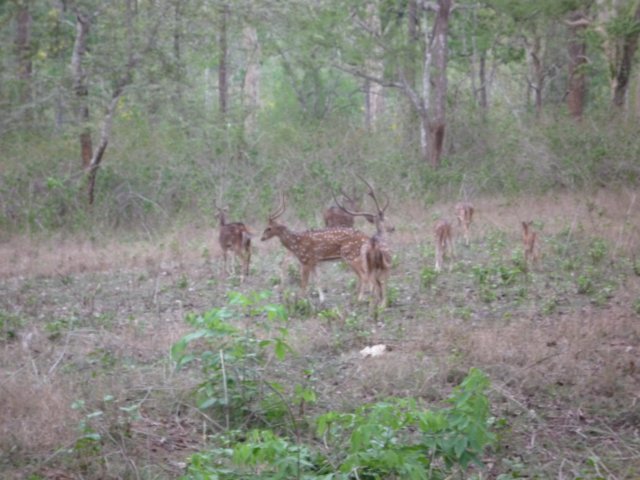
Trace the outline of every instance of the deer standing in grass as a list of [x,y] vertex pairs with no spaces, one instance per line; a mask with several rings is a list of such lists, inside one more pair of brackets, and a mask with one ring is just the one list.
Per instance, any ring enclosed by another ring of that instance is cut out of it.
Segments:
[[[284,213],[286,208],[284,195],[282,194],[279,207],[269,215],[267,225],[260,240],[265,241],[275,237],[279,238],[283,246],[297,258],[301,265],[301,290],[305,295],[310,274],[314,272],[317,265],[322,262],[342,260],[348,264],[356,274],[358,278],[358,299],[363,298],[366,281],[366,273],[360,257],[361,246],[368,240],[367,235],[353,228],[347,227],[335,227],[295,232],[276,220]],[[319,298],[323,301],[322,291]]]
[[452,226],[450,222],[440,218],[435,224],[434,228],[435,246],[435,272],[441,272],[445,258],[447,255],[447,251],[451,259],[454,255],[452,236]]
[[458,222],[462,229],[465,240],[465,243],[468,247],[469,243],[470,229],[470,225],[473,220],[474,208],[472,204],[468,202],[461,202],[455,205],[455,211]]
[[391,251],[387,242],[387,232],[393,232],[393,227],[385,225],[385,213],[389,205],[388,197],[385,206],[381,208],[374,190],[370,184],[362,178],[361,179],[369,188],[368,194],[374,201],[376,208],[376,213],[360,212],[353,211],[340,204],[334,196],[337,205],[343,210],[354,217],[358,216],[362,216],[376,225],[376,233],[372,236],[364,243],[360,246],[360,255],[365,269],[367,282],[373,290],[374,296],[374,305],[385,308],[387,304],[386,287],[392,264],[392,258]]
[[[242,279],[249,275],[249,271],[251,256],[251,234],[243,222],[236,222],[228,223],[226,218],[227,208],[222,208],[216,207],[218,211],[217,217],[219,220],[219,243],[223,253],[223,264],[224,272],[229,273],[233,273],[236,256],[240,258],[242,263],[242,268],[241,273]],[[228,269],[228,254],[229,250],[233,253],[231,270]]]
[[532,226],[533,222],[531,221],[526,222],[522,220],[522,237],[524,250],[524,254],[525,268],[532,262],[537,262],[539,257],[537,242],[537,233],[533,230]]

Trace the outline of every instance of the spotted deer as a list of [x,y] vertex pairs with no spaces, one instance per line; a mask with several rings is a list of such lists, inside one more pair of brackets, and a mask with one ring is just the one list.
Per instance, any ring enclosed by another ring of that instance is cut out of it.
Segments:
[[[235,262],[235,257],[240,257],[242,264],[241,274],[242,278],[249,275],[249,271],[251,256],[251,234],[244,223],[238,222],[227,223],[227,208],[222,208],[216,207],[218,211],[217,216],[219,223],[219,242],[223,255],[223,268],[225,273],[233,273]],[[233,253],[231,269],[228,268],[228,254],[229,250]]]
[[474,207],[471,203],[467,202],[461,202],[455,205],[455,211],[458,222],[462,229],[466,245],[469,246],[470,226],[473,220]]
[[389,199],[387,198],[385,205],[381,208],[372,185],[364,179],[360,177],[368,188],[368,194],[374,201],[376,208],[376,213],[354,211],[341,204],[334,196],[334,200],[339,207],[353,217],[361,216],[376,225],[376,233],[360,246],[360,254],[365,270],[367,282],[373,290],[374,296],[374,304],[383,308],[387,306],[386,287],[392,264],[392,255],[387,240],[387,234],[395,229],[391,226],[386,224],[385,213],[389,205]]
[[452,226],[450,222],[443,219],[438,219],[434,226],[435,248],[435,271],[438,272],[442,271],[443,264],[447,255],[452,258],[454,255],[452,236]]
[[522,236],[524,251],[524,255],[525,267],[527,267],[530,263],[538,261],[539,255],[537,243],[537,233],[533,230],[532,226],[533,222],[531,221],[526,222],[522,220]]
[[[355,223],[355,217],[336,204],[326,209],[323,213],[323,219],[326,227],[336,227],[340,226],[349,227],[353,227]],[[346,206],[351,210],[358,210],[358,205],[362,199],[357,196],[354,188],[354,192],[351,196],[347,195],[341,188],[340,192],[344,200],[342,204]],[[367,217],[370,222],[372,220]]]
[[[296,232],[292,231],[285,225],[277,221],[282,215],[286,209],[285,196],[281,195],[280,203],[276,210],[269,215],[267,225],[260,240],[265,241],[278,236],[282,245],[297,258],[301,266],[301,291],[306,294],[310,274],[314,272],[317,265],[322,262],[342,260],[348,264],[356,274],[358,278],[358,299],[363,298],[366,281],[366,273],[360,257],[360,248],[368,239],[367,235],[353,228],[347,227],[334,227]],[[323,295],[320,291],[321,301]]]

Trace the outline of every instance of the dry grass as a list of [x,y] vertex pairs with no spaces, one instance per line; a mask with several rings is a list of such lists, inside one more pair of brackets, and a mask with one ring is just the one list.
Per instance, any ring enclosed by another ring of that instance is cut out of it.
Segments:
[[[608,478],[636,478],[640,468],[640,440],[636,431],[640,416],[640,325],[635,304],[640,297],[640,282],[628,260],[640,247],[640,213],[633,191],[597,191],[593,195],[557,194],[545,198],[475,199],[476,216],[471,228],[471,248],[460,247],[453,272],[440,275],[432,286],[421,286],[421,272],[432,265],[432,219],[443,214],[453,216],[453,203],[430,207],[408,204],[392,220],[397,229],[391,240],[398,259],[390,281],[395,303],[375,322],[367,316],[368,308],[354,303],[351,272],[337,266],[321,266],[317,278],[327,291],[327,303],[305,313],[295,313],[295,285],[273,285],[282,275],[282,248],[277,241],[256,242],[252,274],[244,285],[219,276],[219,251],[213,229],[191,227],[157,238],[123,243],[114,238],[94,242],[77,238],[37,240],[14,238],[0,245],[0,365],[0,469],[16,479],[35,472],[45,478],[175,478],[189,453],[203,447],[203,428],[220,422],[193,409],[190,392],[198,380],[197,370],[176,373],[167,355],[172,344],[189,330],[183,319],[187,313],[225,304],[228,290],[272,290],[291,306],[290,343],[297,353],[282,366],[282,380],[296,383],[303,369],[313,368],[318,411],[346,408],[392,395],[419,397],[438,404],[473,365],[488,372],[493,383],[492,402],[495,416],[506,419],[509,429],[501,432],[501,446],[487,457],[486,477],[514,471],[513,463],[524,463],[523,473],[540,478],[579,476],[595,478],[597,469]],[[512,269],[512,255],[519,250],[520,220],[538,222],[546,251],[539,269],[526,277],[519,275],[513,284],[486,287],[497,297],[485,300],[472,271],[474,266],[495,263]],[[592,238],[607,241],[607,259],[582,270],[591,261],[581,249],[575,271],[563,271],[559,264],[571,253],[557,247],[587,248]],[[98,451],[58,450],[75,445],[83,421],[102,436]],[[364,359],[357,354],[363,346],[385,342],[393,349],[383,357]],[[589,274],[599,283],[591,294],[576,293],[577,276]],[[492,243],[497,231],[504,237],[504,245]],[[596,468],[587,462],[589,457],[599,457]],[[85,407],[70,409],[79,399]],[[607,287],[612,291],[606,296],[597,295]],[[97,410],[101,417],[86,417]],[[489,252],[502,245],[497,255]]]

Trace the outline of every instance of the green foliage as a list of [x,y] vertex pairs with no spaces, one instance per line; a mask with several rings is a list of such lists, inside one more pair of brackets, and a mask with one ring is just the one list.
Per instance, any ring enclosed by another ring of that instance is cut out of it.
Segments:
[[[192,314],[187,315],[186,321],[197,330],[182,338],[172,346],[171,355],[179,368],[184,368],[197,360],[205,379],[196,388],[196,399],[199,408],[217,410],[225,416],[227,423],[234,421],[244,421],[250,410],[259,402],[267,380],[263,374],[268,359],[267,352],[270,348],[278,360],[282,361],[291,349],[286,341],[288,332],[284,325],[288,318],[286,310],[279,304],[265,303],[269,296],[269,292],[245,294],[235,292],[229,294],[229,302],[227,306],[212,309],[200,315]],[[253,329],[242,330],[232,324],[233,320],[244,319],[252,321]]]
[[323,439],[324,451],[278,435],[269,430],[253,430],[243,440],[227,446],[191,456],[185,479],[217,478],[222,479],[262,478],[283,479],[292,478],[319,479],[350,479],[357,478],[380,479],[398,478],[415,479],[443,479],[457,472],[464,472],[470,463],[481,465],[482,452],[495,440],[490,430],[491,421],[488,402],[485,392],[489,385],[487,377],[475,368],[467,376],[448,398],[449,408],[438,410],[423,410],[415,399],[393,399],[360,407],[353,413],[328,412],[317,418],[317,435]]
[[0,341],[9,341],[14,340],[18,337],[18,332],[25,322],[19,317],[15,315],[7,313],[1,310],[0,311]]
[[429,288],[433,286],[437,278],[438,274],[433,267],[426,266],[421,270],[420,277],[420,283],[423,288]]

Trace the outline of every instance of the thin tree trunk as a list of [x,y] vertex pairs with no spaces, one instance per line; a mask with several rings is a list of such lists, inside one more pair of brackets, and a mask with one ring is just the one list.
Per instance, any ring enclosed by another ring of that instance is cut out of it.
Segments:
[[182,108],[182,99],[183,95],[182,88],[182,73],[183,71],[181,49],[182,41],[182,12],[181,10],[182,0],[176,0],[174,4],[174,17],[173,40],[173,47],[175,67],[175,103],[179,112]]
[[221,8],[220,15],[219,46],[219,62],[218,77],[219,99],[219,107],[221,116],[225,119],[228,109],[228,64],[228,43],[227,32],[229,15],[230,9],[228,4],[224,4]]
[[631,33],[627,34],[623,39],[619,56],[619,61],[616,66],[616,70],[613,80],[613,96],[612,101],[614,106],[620,108],[624,106],[632,68],[633,60],[638,44],[640,33],[640,29],[636,27],[640,22],[640,4],[637,5],[633,18],[636,28],[633,28]]
[[261,51],[256,29],[252,26],[246,26],[243,31],[243,39],[244,49],[246,53],[246,67],[243,85],[243,101],[246,115],[244,125],[246,132],[250,134],[254,132],[256,128],[256,119],[259,106],[260,84],[261,77],[260,66],[260,61]]
[[434,82],[434,105],[432,118],[429,125],[430,145],[429,159],[432,166],[436,169],[440,164],[443,150],[446,127],[446,111],[447,91],[448,87],[447,78],[448,46],[448,28],[449,20],[452,4],[452,0],[439,0],[434,29],[433,42],[433,54],[435,71]]
[[91,22],[87,15],[78,11],[76,14],[76,35],[72,55],[71,66],[73,81],[73,90],[76,97],[76,118],[81,129],[80,138],[81,156],[83,168],[88,168],[91,161],[92,153],[92,144],[91,131],[88,124],[90,116],[89,114],[87,76],[82,63],[86,52],[86,43],[90,28]]
[[578,121],[582,118],[586,96],[586,78],[584,68],[587,62],[586,57],[586,42],[583,35],[584,30],[589,23],[583,12],[575,12],[570,15],[567,23],[569,30],[569,35],[568,51],[569,55],[568,70],[568,78],[567,105],[569,113],[574,120]]
[[486,72],[486,54],[483,52],[479,57],[479,83],[480,81],[479,90],[479,104],[483,112],[486,112],[488,109],[487,79]]
[[543,67],[541,41],[540,37],[536,34],[534,41],[534,45],[531,54],[533,69],[533,77],[534,81],[533,83],[535,103],[536,118],[540,118],[543,106],[543,92],[545,79]]
[[[407,51],[404,66],[405,72],[404,76],[411,89],[416,89],[416,77],[418,57],[417,51],[420,39],[419,25],[420,25],[417,0],[408,0],[407,7],[407,20],[408,40]],[[418,117],[410,99],[407,100],[405,108],[405,125],[404,130],[407,143],[413,144],[415,140],[416,125],[421,125]]]
[[[376,3],[369,3],[367,6],[367,17],[366,19],[367,27],[374,37],[373,44],[369,57],[366,62],[366,66],[367,74],[376,78],[383,78],[384,70],[382,59],[381,49],[376,40],[381,34],[381,24]],[[382,113],[384,108],[384,99],[382,94],[383,86],[379,83],[365,80],[365,124],[368,129],[374,129],[378,119]]]
[[21,106],[24,110],[24,119],[29,123],[32,117],[31,113],[32,91],[31,87],[32,75],[31,41],[32,19],[29,1],[24,1],[19,3],[19,8],[16,18],[16,29],[15,44],[16,56],[18,60],[17,75],[20,85],[20,93],[19,98]]

